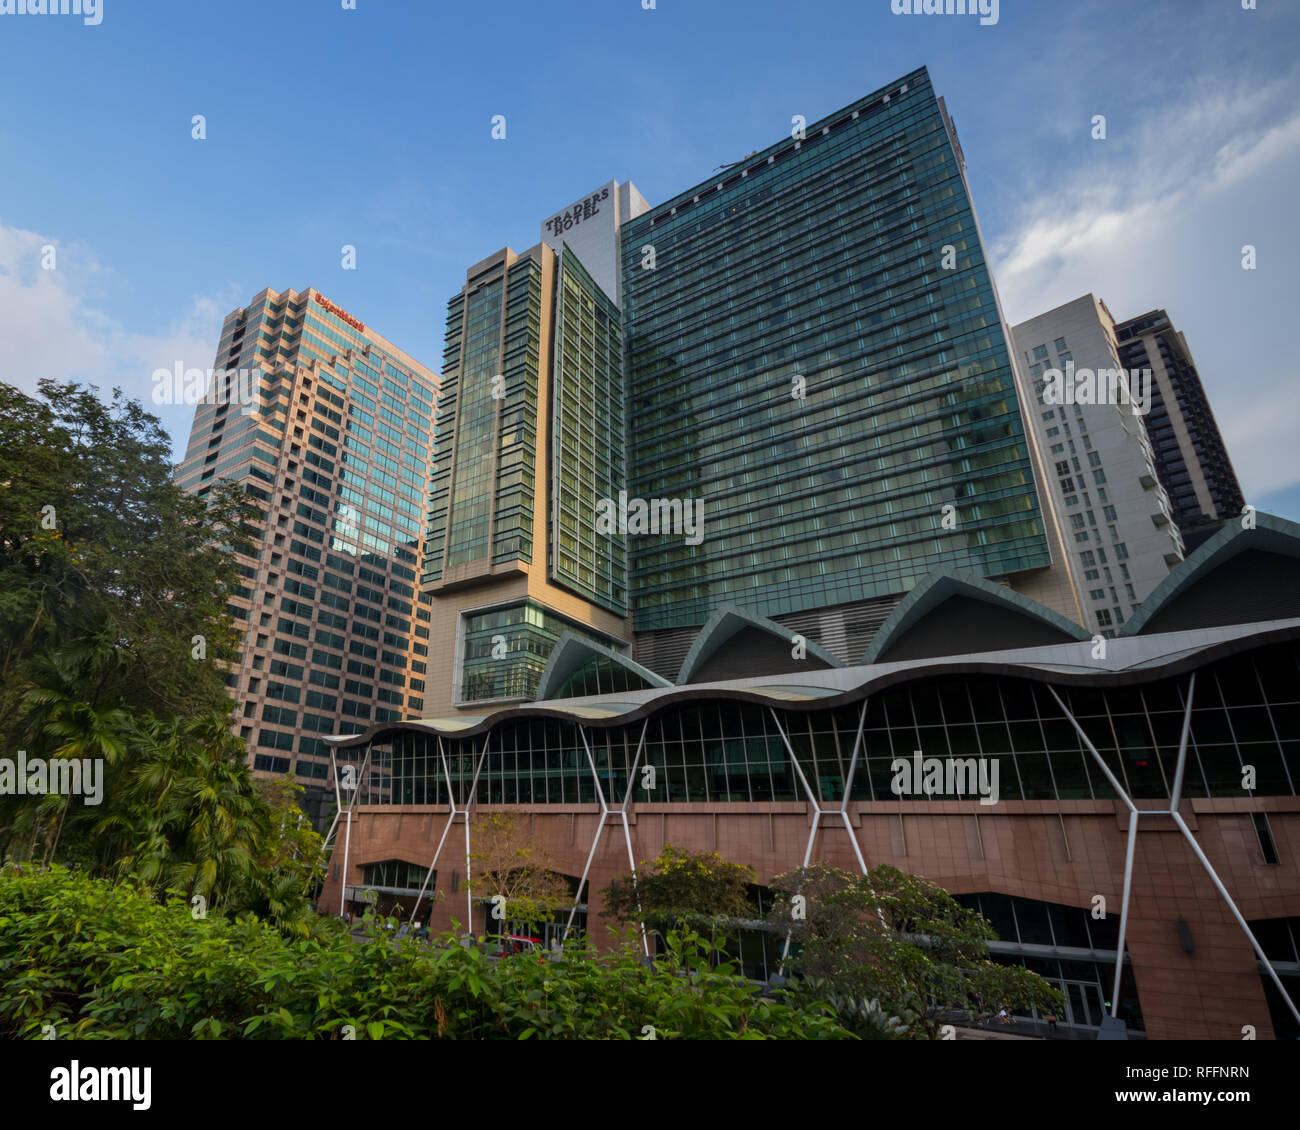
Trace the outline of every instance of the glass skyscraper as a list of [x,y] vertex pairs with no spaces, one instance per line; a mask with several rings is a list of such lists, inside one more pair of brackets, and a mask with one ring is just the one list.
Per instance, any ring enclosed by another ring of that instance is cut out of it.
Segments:
[[519,255],[508,247],[468,269],[464,288],[448,303],[442,383],[440,447],[432,477],[423,582],[432,599],[433,629],[444,645],[432,659],[431,711],[482,710],[490,704],[531,699],[552,649],[565,631],[617,651],[629,647],[626,544],[596,528],[600,502],[616,496],[626,483],[623,342],[619,306],[618,229],[647,206],[633,186],[610,181],[542,223],[540,243]]
[[[673,677],[699,627],[723,604],[780,621],[846,659],[858,657],[894,605],[937,565],[1001,581],[1071,616],[1078,596],[1066,570],[1055,514],[1040,501],[1041,455],[1024,425],[1011,350],[975,217],[955,129],[923,68],[754,154],[721,175],[652,208],[629,183],[610,182],[543,222],[540,244],[519,255],[508,248],[472,267],[448,310],[443,376],[444,442],[434,471],[424,580],[452,654],[432,693],[453,710],[531,697],[552,644],[565,629],[622,652],[661,676]],[[694,514],[694,531],[601,524],[613,502],[666,515]]]
[[1051,557],[1004,329],[950,121],[922,69],[818,121],[631,221],[621,232],[631,492],[636,496],[698,498],[705,502],[706,537],[696,548],[675,537],[630,540],[633,627],[638,633],[699,626],[720,603],[736,603],[767,617],[900,595],[938,564],[998,577],[1049,566]]

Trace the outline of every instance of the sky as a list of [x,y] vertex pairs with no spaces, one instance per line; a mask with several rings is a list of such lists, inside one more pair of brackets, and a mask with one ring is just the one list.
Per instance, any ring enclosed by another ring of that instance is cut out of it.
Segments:
[[[31,392],[42,375],[120,387],[162,416],[181,458],[193,408],[151,405],[155,369],[210,368],[223,316],[263,289],[314,286],[414,357],[440,371],[444,304],[462,285],[467,267],[507,245],[522,251],[538,241],[540,221],[612,178],[633,181],[653,205],[711,176],[716,168],[789,135],[795,114],[811,122],[924,64],[954,119],[1006,317],[1014,324],[1091,291],[1121,320],[1163,306],[1187,338],[1249,504],[1300,521],[1300,382],[1296,374],[1294,265],[1300,261],[1300,3],[1278,0],[1000,0],[995,23],[970,15],[894,14],[903,0],[518,0],[466,4],[435,0],[102,0],[91,25],[84,15],[8,14],[16,0],[0,3],[0,379]],[[1255,270],[1242,269],[1244,246],[1255,247]],[[355,269],[343,268],[343,246],[355,247]],[[493,138],[494,116],[505,116],[505,139]],[[195,139],[194,115],[203,115],[206,137]]]

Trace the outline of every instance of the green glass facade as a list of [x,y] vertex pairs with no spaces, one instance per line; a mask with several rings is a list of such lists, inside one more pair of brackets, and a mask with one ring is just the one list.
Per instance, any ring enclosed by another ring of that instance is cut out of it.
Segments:
[[[1009,675],[947,674],[933,678],[918,677],[872,696],[864,725],[860,705],[785,710],[704,695],[696,702],[670,704],[631,724],[578,723],[560,718],[503,717],[484,734],[461,739],[391,730],[376,741],[371,756],[384,774],[369,781],[359,803],[447,803],[446,780],[435,757],[441,739],[461,803],[486,745],[489,754],[477,783],[481,803],[569,803],[595,800],[586,745],[608,799],[616,805],[629,797],[637,765],[656,768],[656,802],[747,803],[803,800],[809,789],[826,805],[858,800],[923,804],[928,799],[961,799],[959,792],[895,792],[895,759],[909,760],[919,748],[928,756],[995,759],[1000,764],[999,795],[1004,801],[1116,800],[1118,795],[1070,720],[1073,716],[1124,791],[1133,799],[1168,800],[1175,776],[1186,703],[1186,676],[1168,676],[1140,686],[1057,687],[1069,717],[1045,684]],[[1300,751],[1300,704],[1297,699],[1300,647],[1293,642],[1260,647],[1206,664],[1198,673],[1182,796],[1197,798],[1243,798],[1242,765],[1256,766],[1258,797],[1294,797],[1300,784],[1294,771]],[[859,763],[849,776],[860,724],[863,734]],[[785,747],[787,738],[803,776],[795,771]]]
[[1004,332],[962,170],[926,71],[921,70],[806,128],[805,140],[789,138],[623,226],[622,249],[630,494],[699,500],[705,503],[705,540],[693,548],[677,536],[629,538],[633,624],[640,631],[698,625],[722,602],[735,602],[766,616],[899,594],[939,564],[995,576],[1051,564]]
[[608,647],[617,645],[617,641],[585,628],[530,599],[463,614],[460,665],[461,670],[459,701],[469,702],[493,699],[534,698],[545,666],[556,643],[566,631]]
[[622,536],[597,535],[595,524],[599,500],[616,499],[624,484],[624,399],[621,326],[618,308],[593,280],[567,245],[559,259],[555,345],[557,362],[555,367],[552,445],[553,508],[552,513],[553,573],[556,580],[619,616],[627,615],[626,543]]
[[523,258],[485,284],[456,296],[449,302],[444,354],[442,414],[450,433],[435,459],[430,494],[424,582],[440,580],[446,569],[491,557],[491,562],[532,561],[541,295],[541,269],[535,259]]
[[452,486],[452,513],[446,550],[448,566],[486,556],[490,534],[492,493],[490,485],[495,473],[495,449],[497,438],[497,400],[493,378],[500,373],[500,334],[502,282],[497,280],[471,295],[467,302],[465,338],[458,391]]

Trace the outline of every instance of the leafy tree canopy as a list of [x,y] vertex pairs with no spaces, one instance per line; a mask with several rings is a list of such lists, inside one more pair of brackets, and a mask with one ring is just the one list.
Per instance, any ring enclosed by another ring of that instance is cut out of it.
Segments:
[[655,860],[643,863],[636,875],[619,876],[602,892],[606,913],[621,921],[640,923],[662,934],[680,923],[712,936],[734,932],[736,920],[757,917],[757,911],[749,896],[749,887],[756,881],[752,867],[728,862],[716,852],[692,852],[668,844]]
[[102,764],[103,794],[97,805],[66,795],[0,797],[0,857],[65,859],[101,876],[130,874],[156,891],[176,886],[222,909],[259,909],[296,931],[306,929],[306,900],[321,865],[303,841],[295,802],[285,794],[265,795],[246,766],[246,747],[231,732],[231,707],[219,662],[236,658],[239,640],[226,610],[227,594],[240,582],[234,550],[251,550],[249,522],[259,513],[234,483],[217,484],[204,499],[186,494],[172,482],[171,444],[158,419],[116,390],[106,403],[94,388],[42,380],[36,398],[0,382],[0,750],[10,758],[20,749],[31,759],[94,759]]
[[798,947],[791,964],[809,982],[804,989],[825,1000],[828,991],[856,1002],[875,1001],[887,1013],[903,1019],[917,1034],[935,1038],[946,1012],[961,1011],[985,1017],[1005,1006],[1009,1009],[1035,1006],[1060,1013],[1063,999],[1044,979],[1020,967],[1000,965],[989,959],[987,943],[997,935],[987,920],[932,883],[884,864],[858,876],[821,863],[779,875],[771,881],[775,899],[768,917],[769,927]]

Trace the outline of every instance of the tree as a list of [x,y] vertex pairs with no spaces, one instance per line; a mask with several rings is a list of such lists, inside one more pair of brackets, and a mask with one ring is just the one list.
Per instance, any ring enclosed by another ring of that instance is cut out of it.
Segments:
[[94,389],[42,379],[38,400],[0,382],[0,611],[0,728],[12,718],[16,698],[33,680],[34,668],[56,651],[81,655],[84,698],[94,706],[107,702],[165,714],[210,709],[225,701],[221,673],[213,661],[236,658],[238,641],[226,611],[226,594],[240,582],[232,549],[251,549],[247,523],[259,512],[234,483],[218,484],[205,499],[184,493],[172,481],[171,444],[158,419],[115,390],[110,403],[102,403]]
[[234,736],[221,663],[236,658],[239,641],[225,603],[240,579],[234,551],[252,549],[249,523],[260,513],[236,483],[217,483],[204,499],[184,493],[172,482],[171,443],[157,419],[116,389],[106,404],[94,388],[41,380],[37,398],[0,384],[0,746],[45,759],[88,758],[102,765],[104,792],[97,806],[66,796],[0,796],[0,854],[76,863],[95,876],[131,876],[158,897],[171,887],[233,913],[254,910],[299,933],[321,854],[309,865],[284,860],[301,833],[286,826],[283,801],[261,794],[248,768],[245,744]]
[[473,832],[474,849],[470,853],[471,870],[470,889],[483,899],[504,898],[498,922],[504,932],[506,921],[514,921],[535,929],[554,918],[557,913],[573,906],[573,896],[567,879],[556,870],[550,853],[530,838],[524,819],[517,815],[498,812],[475,820]]
[[990,924],[977,912],[963,906],[936,885],[883,864],[858,877],[821,863],[777,876],[771,883],[776,898],[768,918],[769,928],[800,946],[792,968],[811,981],[802,990],[826,998],[827,993],[859,1001],[874,1001],[930,1038],[937,1036],[945,1012],[960,1011],[987,1016],[1000,1008],[1035,1007],[1061,1012],[1062,996],[1042,978],[1022,968],[1001,965],[989,960],[987,942],[998,937]]
[[621,921],[640,923],[664,936],[672,929],[684,925],[715,940],[736,933],[736,921],[758,915],[747,894],[756,877],[752,867],[727,862],[716,852],[691,852],[668,844],[654,861],[644,863],[636,875],[617,876],[602,893],[606,913]]

